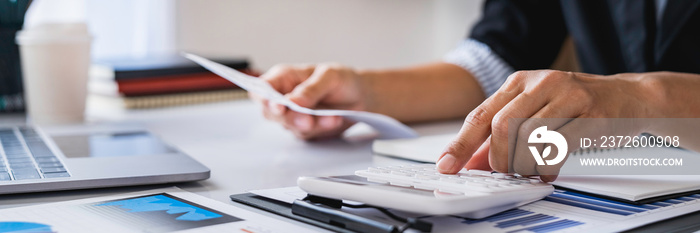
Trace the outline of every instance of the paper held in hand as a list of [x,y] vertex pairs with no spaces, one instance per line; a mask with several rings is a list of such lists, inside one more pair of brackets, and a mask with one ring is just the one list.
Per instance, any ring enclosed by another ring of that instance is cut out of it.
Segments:
[[371,126],[380,133],[381,137],[386,138],[413,138],[419,135],[409,127],[394,119],[388,116],[371,112],[344,110],[320,109],[311,109],[300,106],[286,98],[266,82],[258,78],[247,75],[236,70],[217,63],[193,54],[185,53],[185,57],[201,65],[207,69],[246,90],[266,98],[270,101],[284,105],[294,111],[311,115],[322,116],[341,116],[349,120],[364,123]]

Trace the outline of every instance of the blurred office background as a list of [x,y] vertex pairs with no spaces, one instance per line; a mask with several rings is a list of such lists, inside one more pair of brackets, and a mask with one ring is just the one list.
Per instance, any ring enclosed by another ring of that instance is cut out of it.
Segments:
[[[469,29],[479,17],[483,0],[222,0],[33,0],[25,18],[24,29],[48,23],[86,23],[93,38],[91,49],[92,66],[88,83],[89,101],[94,106],[112,106],[116,109],[157,108],[241,99],[248,97],[244,90],[194,64],[180,63],[179,51],[198,54],[252,75],[257,75],[278,63],[306,63],[335,62],[357,68],[376,68],[397,67],[439,60],[468,34]],[[24,103],[20,78],[13,78],[16,88],[6,93],[0,92],[0,112],[22,111]],[[0,85],[9,82],[7,78],[0,78]],[[13,2],[30,0],[0,0]],[[183,74],[183,68],[192,71]],[[155,63],[149,66],[142,64]]]
[[465,37],[471,25],[478,19],[482,0],[357,0],[349,1],[331,0],[297,0],[293,1],[265,0],[124,0],[117,1],[100,0],[35,0],[29,10],[25,26],[50,21],[86,21],[95,39],[92,46],[93,59],[116,57],[143,57],[159,54],[186,51],[213,57],[239,56],[248,58],[256,69],[264,70],[278,63],[310,63],[331,61],[362,68],[402,66],[439,59],[459,41]]

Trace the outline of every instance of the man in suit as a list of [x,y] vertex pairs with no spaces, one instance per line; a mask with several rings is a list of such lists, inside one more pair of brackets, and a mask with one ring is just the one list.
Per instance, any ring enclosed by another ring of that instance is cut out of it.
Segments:
[[[583,118],[700,118],[700,56],[700,1],[682,0],[486,0],[482,18],[472,29],[469,37],[440,62],[400,69],[382,70],[357,70],[337,64],[323,64],[307,66],[279,65],[261,76],[291,100],[304,107],[362,110],[386,114],[404,122],[417,122],[467,116],[457,138],[444,150],[437,165],[441,173],[456,173],[463,167],[540,176],[543,181],[555,180],[560,167],[544,168],[535,166],[531,156],[509,149],[509,143],[526,138],[535,125],[533,121],[520,122],[508,131],[509,119]],[[338,135],[353,124],[341,118],[329,116],[317,117],[294,112],[262,99],[265,116],[282,124],[300,138],[313,139]],[[627,125],[626,134],[676,135],[689,141],[700,141],[686,125],[663,125],[636,123]],[[573,38],[583,73],[577,73],[548,70],[567,36]],[[551,123],[550,128],[565,131],[571,121]],[[576,138],[574,129],[562,133],[568,139]],[[690,143],[683,146],[700,152],[700,145]]]

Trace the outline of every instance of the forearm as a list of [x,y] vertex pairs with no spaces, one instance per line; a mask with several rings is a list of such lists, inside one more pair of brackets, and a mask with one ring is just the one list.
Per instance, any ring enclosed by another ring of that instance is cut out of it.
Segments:
[[649,115],[653,118],[663,118],[665,119],[653,121],[661,123],[649,126],[650,133],[660,136],[678,136],[681,140],[681,146],[685,148],[700,152],[700,109],[700,75],[694,74],[667,72],[656,72],[645,74],[645,87],[648,93],[651,97],[651,108],[654,112]]
[[447,63],[439,62],[402,69],[384,70],[368,70],[358,71],[364,80],[367,98],[367,110],[391,116],[403,122],[417,122],[464,117],[484,100],[485,96],[479,84],[469,72],[458,66]]

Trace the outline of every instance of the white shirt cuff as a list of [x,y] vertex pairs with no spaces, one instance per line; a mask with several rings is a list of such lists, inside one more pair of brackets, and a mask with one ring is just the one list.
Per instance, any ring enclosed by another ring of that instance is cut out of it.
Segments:
[[470,72],[476,79],[487,96],[488,97],[495,93],[506,80],[510,74],[514,73],[514,69],[504,61],[485,44],[473,39],[468,39],[459,43],[455,49],[444,56],[444,61],[461,67]]

